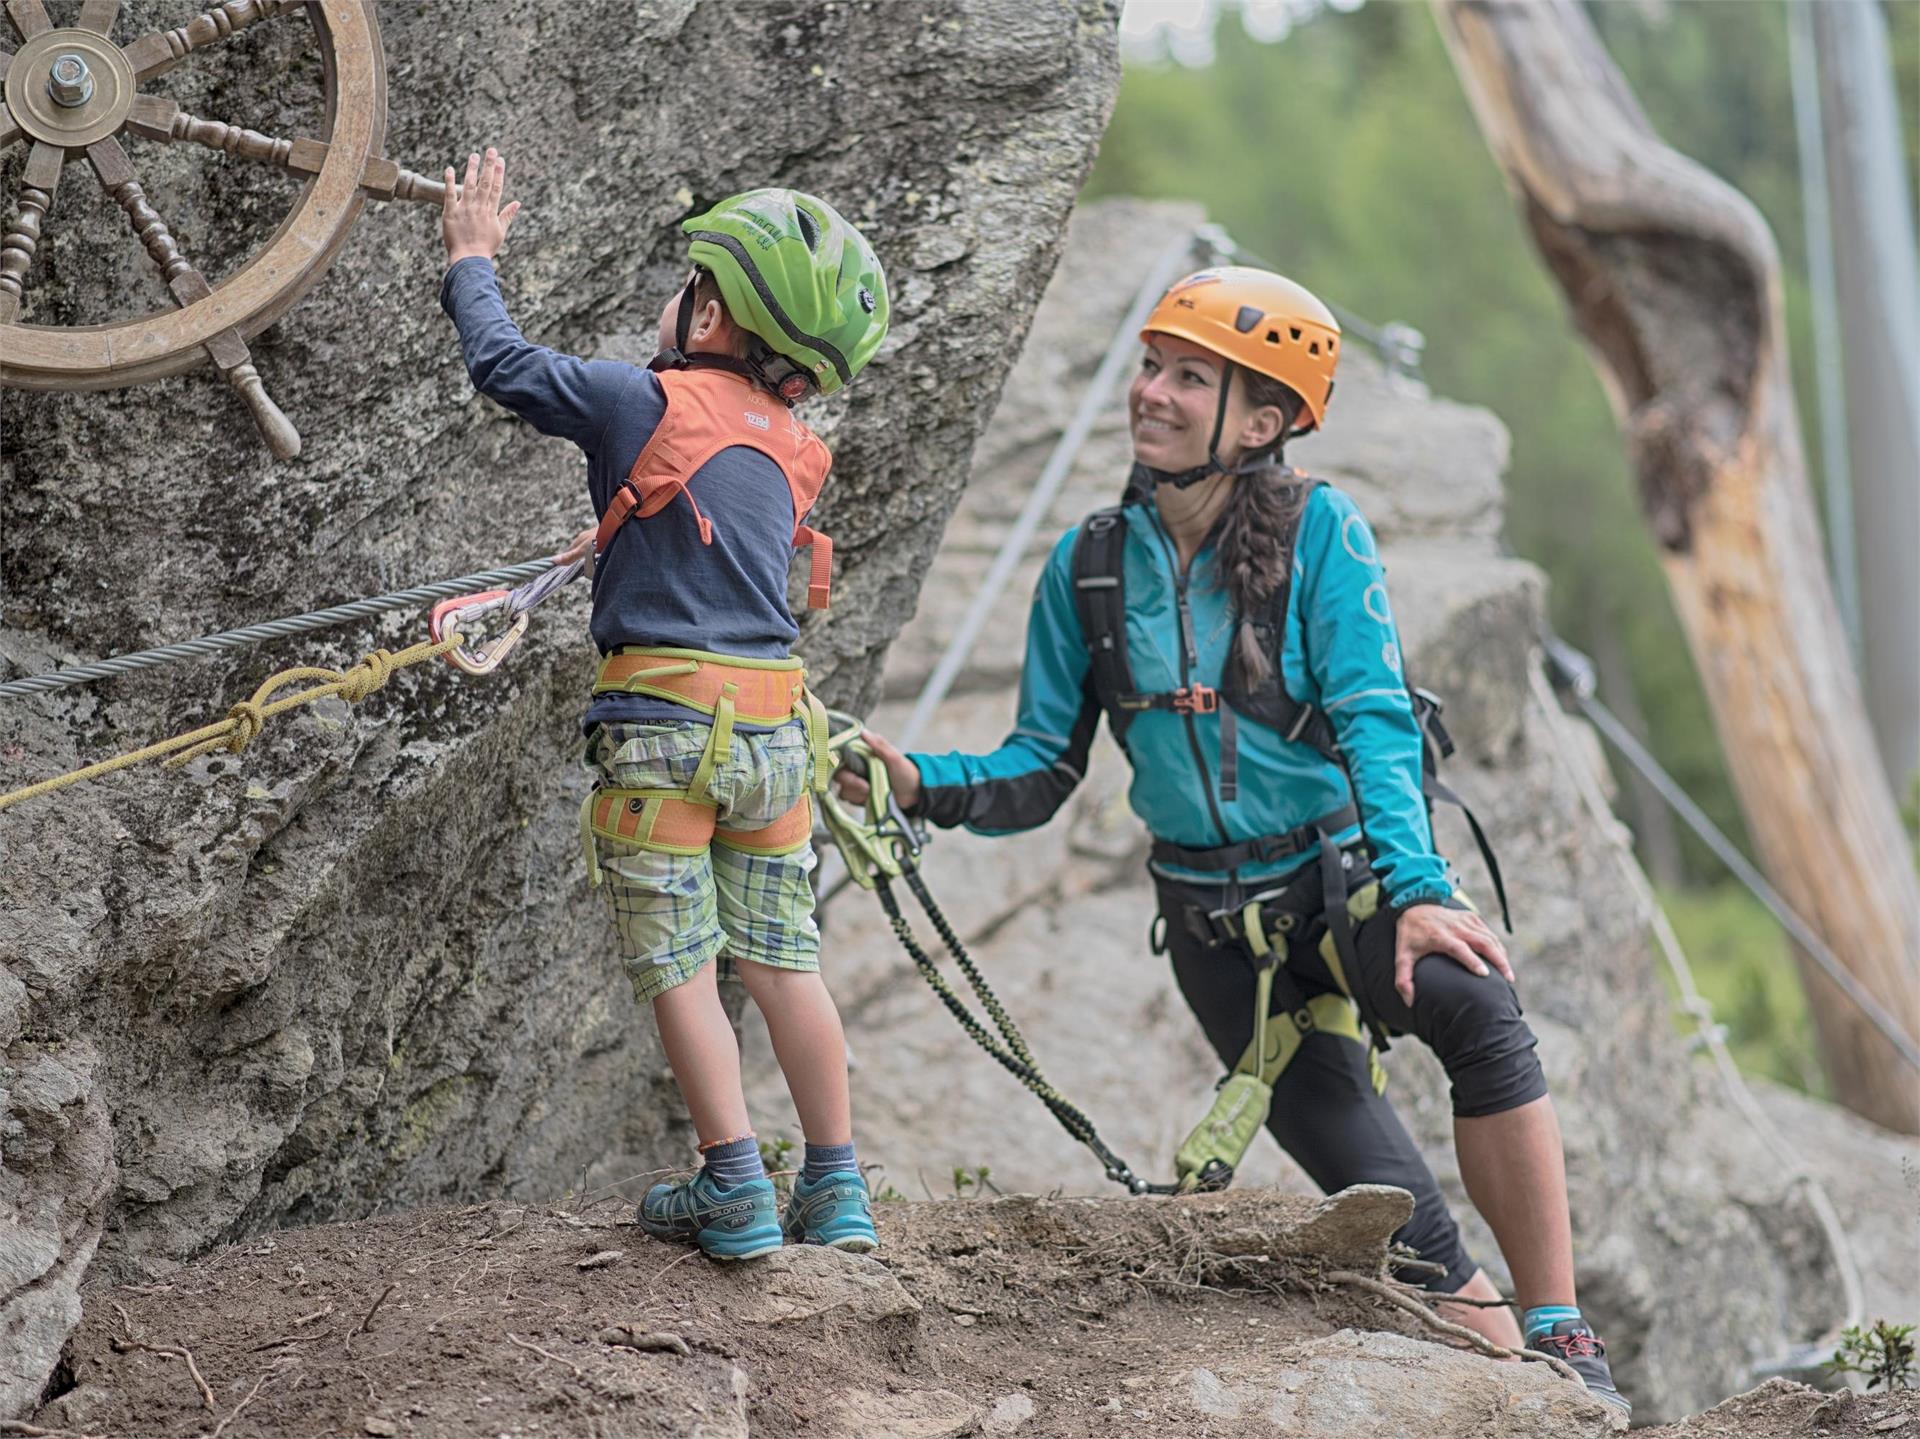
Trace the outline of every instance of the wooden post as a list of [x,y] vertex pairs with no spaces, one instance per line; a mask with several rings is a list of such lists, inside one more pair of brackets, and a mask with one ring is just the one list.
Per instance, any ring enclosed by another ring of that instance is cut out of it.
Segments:
[[[1482,132],[1514,191],[1525,222],[1588,344],[1626,439],[1641,500],[1698,667],[1760,860],[1775,885],[1909,1034],[1920,1034],[1920,882],[1878,757],[1828,579],[1790,388],[1777,251],[1763,220],[1745,197],[1660,141],[1575,0],[1433,0],[1442,31]],[[1840,1102],[1904,1134],[1920,1133],[1920,1077],[1803,954],[1799,963],[1827,1072]]]

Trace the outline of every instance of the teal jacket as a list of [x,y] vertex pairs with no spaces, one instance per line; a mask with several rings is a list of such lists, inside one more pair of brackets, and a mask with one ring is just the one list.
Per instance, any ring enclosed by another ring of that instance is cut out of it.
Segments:
[[[1349,765],[1346,769],[1263,724],[1239,720],[1239,795],[1229,803],[1219,799],[1220,714],[1137,713],[1129,725],[1124,748],[1133,767],[1130,804],[1154,836],[1190,848],[1209,848],[1291,831],[1356,802],[1362,823],[1333,837],[1342,845],[1364,836],[1389,905],[1446,900],[1452,889],[1447,863],[1436,853],[1421,787],[1422,742],[1403,675],[1400,647],[1373,532],[1348,495],[1322,484],[1309,497],[1298,528],[1281,663],[1286,691],[1325,710]],[[1089,682],[1090,661],[1073,597],[1071,565],[1077,526],[1056,544],[1038,584],[1030,615],[1016,729],[991,754],[913,754],[925,788],[919,812],[938,825],[997,835],[1036,827],[1052,817],[1083,775],[1100,712]],[[1183,588],[1192,639],[1183,644],[1177,553],[1151,502],[1128,504],[1123,554],[1129,660],[1136,688],[1145,694],[1199,684],[1219,689],[1237,623],[1226,593],[1216,579],[1211,545],[1197,554]],[[1312,862],[1312,852],[1244,869],[1240,881],[1272,880]],[[1218,882],[1222,877],[1155,865],[1171,877]]]

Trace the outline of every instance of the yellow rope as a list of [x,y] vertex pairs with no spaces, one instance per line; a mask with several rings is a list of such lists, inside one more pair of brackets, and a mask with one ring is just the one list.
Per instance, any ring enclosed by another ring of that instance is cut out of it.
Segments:
[[[69,773],[0,795],[1,809],[152,759],[168,756],[167,767],[176,767],[220,748],[239,755],[260,733],[267,718],[332,695],[354,704],[383,686],[394,671],[443,655],[462,642],[458,633],[438,642],[422,642],[396,653],[378,649],[345,671],[314,667],[297,667],[281,671],[264,681],[248,700],[233,705],[224,720]],[[317,681],[308,688],[269,702],[270,696],[289,683]]]

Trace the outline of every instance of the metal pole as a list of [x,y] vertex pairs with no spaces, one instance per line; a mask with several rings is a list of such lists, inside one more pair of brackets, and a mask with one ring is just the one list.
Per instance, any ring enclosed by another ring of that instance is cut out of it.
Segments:
[[1862,646],[1860,586],[1856,548],[1838,300],[1815,35],[1810,0],[1787,0],[1791,84],[1796,128],[1811,301],[1822,466],[1830,559],[1843,626],[1858,662]]

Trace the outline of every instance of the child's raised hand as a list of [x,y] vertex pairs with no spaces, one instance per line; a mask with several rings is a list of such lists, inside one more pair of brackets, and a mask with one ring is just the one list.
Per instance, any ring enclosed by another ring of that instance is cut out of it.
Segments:
[[464,184],[456,184],[454,167],[445,168],[442,231],[450,265],[469,256],[481,256],[492,260],[504,243],[513,220],[521,208],[517,200],[502,208],[500,202],[504,184],[505,162],[494,147],[487,148],[484,159],[477,152],[469,156]]
[[590,577],[593,571],[594,549],[598,526],[588,526],[573,538],[568,545],[553,557],[556,566],[563,567],[578,560],[587,560],[586,572]]

